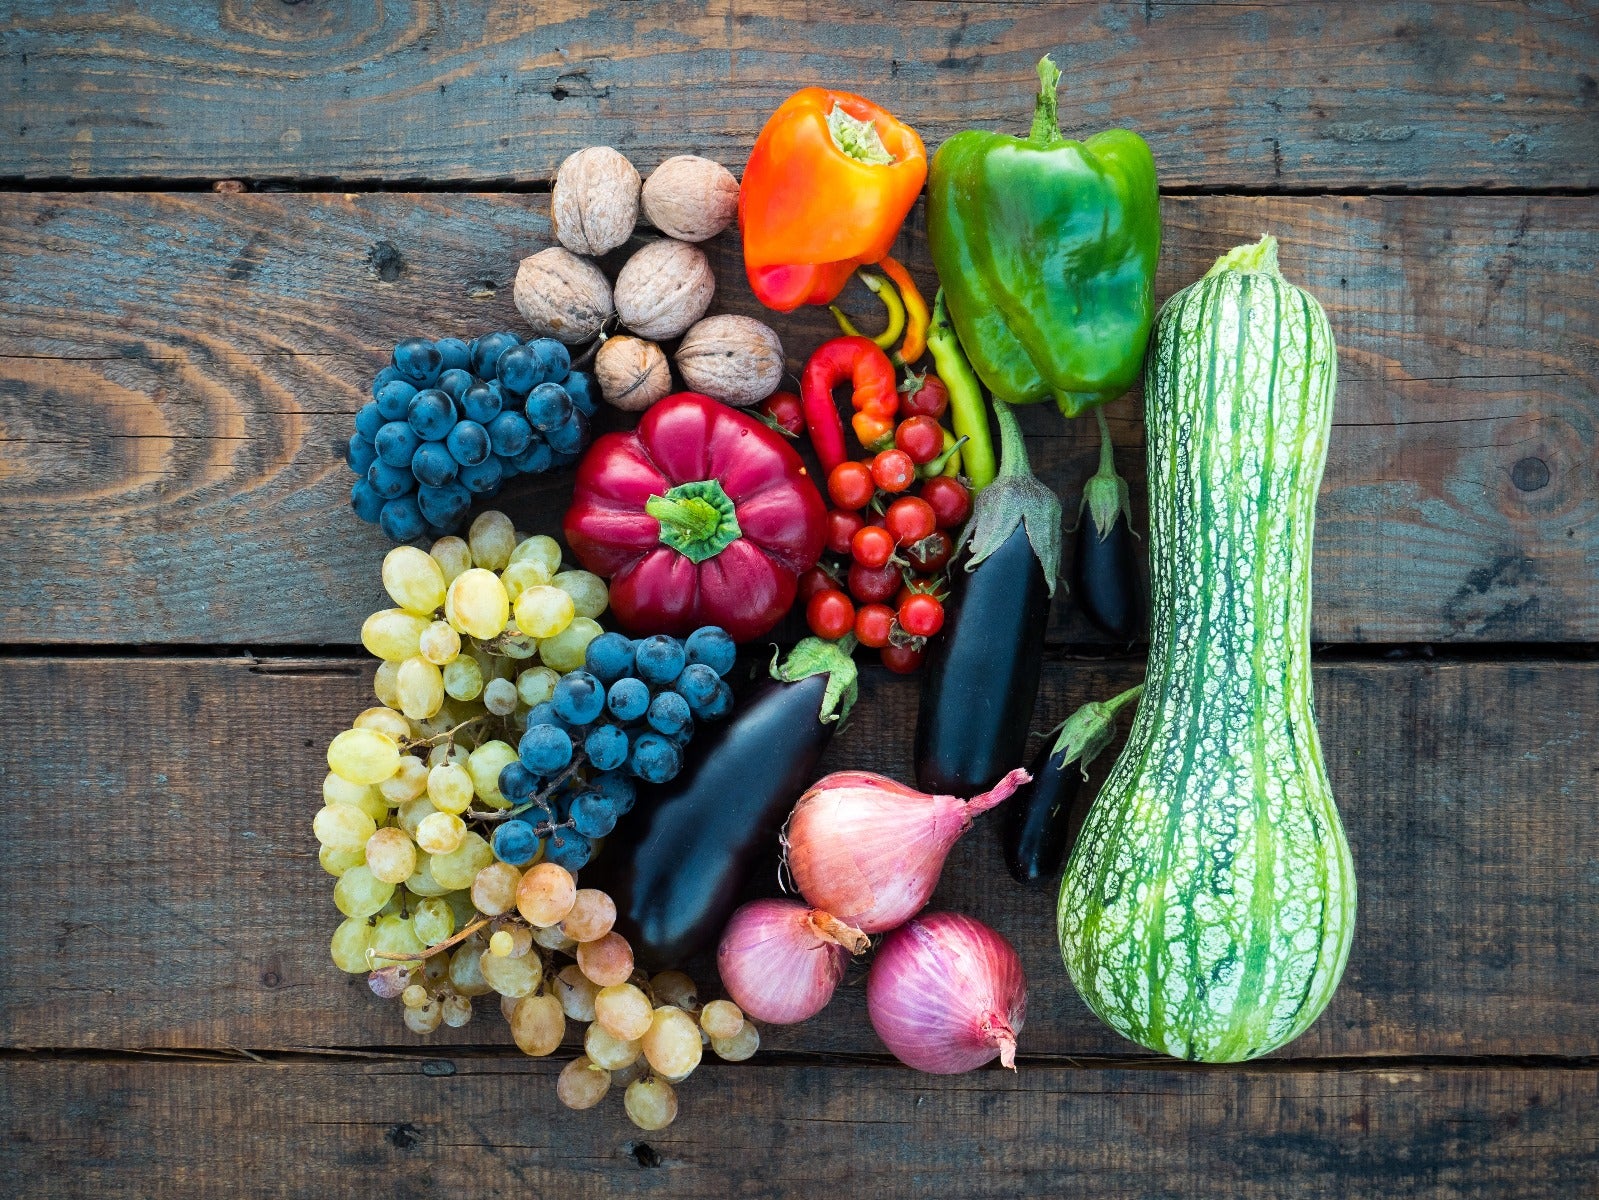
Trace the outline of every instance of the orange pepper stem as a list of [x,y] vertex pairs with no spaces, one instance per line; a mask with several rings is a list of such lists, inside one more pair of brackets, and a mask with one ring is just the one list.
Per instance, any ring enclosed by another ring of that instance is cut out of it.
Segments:
[[904,266],[892,257],[884,257],[877,265],[897,287],[905,309],[907,320],[905,338],[895,359],[900,366],[916,362],[926,350],[926,337],[930,324],[930,310],[914,280]]

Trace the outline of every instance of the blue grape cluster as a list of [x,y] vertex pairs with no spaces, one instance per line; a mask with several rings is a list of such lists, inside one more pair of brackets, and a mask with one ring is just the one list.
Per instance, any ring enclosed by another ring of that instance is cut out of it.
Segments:
[[596,408],[599,390],[591,374],[572,370],[568,348],[551,338],[522,343],[514,333],[496,331],[473,340],[412,338],[395,346],[391,364],[379,372],[372,385],[373,398],[357,412],[346,463],[360,477],[351,488],[351,506],[361,519],[379,525],[396,543],[447,535],[459,529],[475,496],[491,497],[514,475],[539,473],[574,463],[589,439],[589,420]]
[[500,860],[521,867],[537,856],[542,841],[546,859],[575,871],[588,863],[595,841],[606,836],[634,803],[636,781],[662,785],[678,775],[696,723],[718,720],[732,711],[733,695],[725,677],[734,664],[735,644],[722,628],[706,625],[682,640],[660,634],[635,641],[615,632],[603,633],[588,644],[584,668],[563,675],[549,700],[530,708],[517,759],[500,771],[500,792],[514,805],[524,805],[550,787],[581,756],[585,772],[571,771],[568,778],[526,815],[502,823],[490,842]]

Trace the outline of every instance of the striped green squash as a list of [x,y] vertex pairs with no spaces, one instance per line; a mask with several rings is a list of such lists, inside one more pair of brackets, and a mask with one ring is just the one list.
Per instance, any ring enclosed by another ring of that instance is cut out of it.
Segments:
[[1062,953],[1077,990],[1107,1025],[1150,1050],[1208,1062],[1241,1061],[1269,1052],[1301,1034],[1328,1004],[1347,960],[1355,916],[1355,883],[1349,851],[1327,780],[1313,712],[1309,638],[1314,510],[1326,452],[1336,377],[1336,346],[1317,300],[1282,278],[1270,236],[1224,255],[1203,279],[1171,298],[1159,316],[1145,384],[1150,519],[1151,644],[1144,692],[1128,742],[1086,820],[1064,876],[1057,915]]

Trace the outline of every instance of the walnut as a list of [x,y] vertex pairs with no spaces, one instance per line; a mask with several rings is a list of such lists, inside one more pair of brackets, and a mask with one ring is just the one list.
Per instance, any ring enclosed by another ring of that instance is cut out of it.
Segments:
[[778,388],[784,368],[784,354],[778,336],[769,326],[749,316],[719,315],[699,321],[685,335],[674,357],[686,386],[733,406],[749,406],[767,398]]
[[639,174],[626,157],[611,147],[597,146],[579,150],[565,159],[558,171],[551,198],[552,223],[558,240],[571,252],[598,256],[625,244],[637,223],[641,186]]
[[672,391],[671,373],[665,354],[655,342],[627,336],[611,337],[601,345],[595,357],[594,368],[604,399],[616,408],[632,412],[643,411]]
[[539,336],[553,337],[566,344],[578,344],[593,338],[615,311],[610,285],[594,263],[559,247],[551,247],[522,260],[514,284],[514,302],[519,312]]
[[698,247],[677,240],[662,239],[644,245],[622,267],[616,279],[615,306],[623,326],[646,338],[663,339],[678,336],[703,316],[714,294],[715,282],[707,257]]
[[730,171],[719,163],[695,155],[680,155],[668,159],[653,171],[643,185],[641,198],[644,215],[658,230],[670,237],[689,242],[701,242],[718,234],[731,223],[737,208],[739,186]]

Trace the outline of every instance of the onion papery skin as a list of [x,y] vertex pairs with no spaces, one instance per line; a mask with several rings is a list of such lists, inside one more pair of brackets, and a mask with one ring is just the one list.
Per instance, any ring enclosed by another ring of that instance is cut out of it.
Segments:
[[1023,769],[1012,770],[992,790],[967,800],[952,796],[924,794],[885,776],[859,771],[836,772],[817,782],[797,803],[784,835],[788,866],[797,888],[808,902],[869,935],[898,927],[926,905],[936,885],[949,850],[978,815],[1003,801],[1032,777]]
[[750,1017],[770,1024],[789,1025],[809,1019],[827,1005],[844,974],[851,951],[865,950],[867,939],[797,900],[763,899],[744,904],[730,919],[718,947],[718,969],[731,999]]
[[905,1065],[929,1074],[953,1074],[975,1069],[999,1057],[1004,1065],[1014,1070],[1016,1038],[1025,1023],[1027,999],[1025,978],[1019,957],[1004,935],[961,913],[926,913],[887,935],[877,949],[866,984],[869,1017],[883,1044]]

